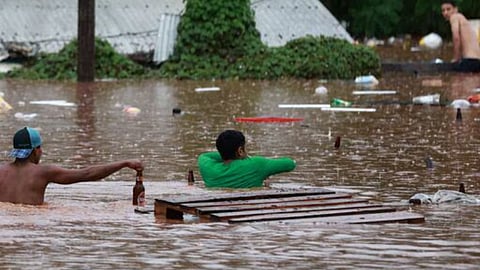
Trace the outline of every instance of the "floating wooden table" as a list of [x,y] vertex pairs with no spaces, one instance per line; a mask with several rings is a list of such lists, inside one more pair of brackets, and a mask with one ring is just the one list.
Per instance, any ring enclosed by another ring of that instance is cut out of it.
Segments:
[[400,211],[395,208],[369,202],[367,199],[353,198],[351,194],[319,188],[314,189],[288,190],[274,189],[224,193],[218,193],[207,196],[169,196],[164,198],[156,199],[154,209],[156,216],[168,219],[183,219],[183,214],[191,214],[199,217],[201,221],[218,221],[231,223],[252,222],[307,222],[330,223],[389,223],[393,222],[412,223],[419,223],[424,222],[424,216],[404,210]]

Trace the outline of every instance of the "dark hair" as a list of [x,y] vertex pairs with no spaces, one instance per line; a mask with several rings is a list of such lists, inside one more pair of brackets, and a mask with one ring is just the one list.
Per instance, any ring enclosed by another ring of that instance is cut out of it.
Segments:
[[219,135],[216,140],[216,147],[221,156],[223,160],[230,160],[236,158],[236,152],[238,148],[245,145],[245,138],[242,132],[234,130],[226,130]]
[[456,1],[452,0],[448,1],[442,1],[442,4],[449,4],[453,6],[453,7],[457,7]]

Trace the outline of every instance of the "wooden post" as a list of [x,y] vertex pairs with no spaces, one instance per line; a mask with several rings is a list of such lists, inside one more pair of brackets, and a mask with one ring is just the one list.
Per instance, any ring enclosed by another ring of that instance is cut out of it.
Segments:
[[89,82],[94,81],[95,75],[95,0],[78,0],[78,33],[77,31],[78,44],[77,77],[77,81],[82,82]]

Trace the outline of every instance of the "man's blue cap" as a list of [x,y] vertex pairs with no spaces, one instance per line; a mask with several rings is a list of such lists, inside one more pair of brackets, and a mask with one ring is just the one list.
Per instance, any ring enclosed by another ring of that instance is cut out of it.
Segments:
[[39,132],[35,129],[28,127],[24,127],[16,132],[13,139],[13,149],[8,156],[22,159],[29,157],[33,150],[38,147],[41,146],[42,142]]

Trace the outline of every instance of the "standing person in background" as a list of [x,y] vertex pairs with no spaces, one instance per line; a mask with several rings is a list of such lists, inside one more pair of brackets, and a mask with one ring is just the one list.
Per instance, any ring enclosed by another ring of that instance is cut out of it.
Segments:
[[45,165],[39,164],[42,153],[42,140],[38,131],[29,127],[24,127],[16,132],[13,139],[13,149],[10,153],[10,157],[15,157],[15,161],[6,164],[0,165],[0,202],[5,202],[36,205],[43,204],[45,191],[49,183],[64,184],[71,184],[79,182],[92,181],[99,180],[112,174],[123,168],[129,168],[138,171],[143,171],[143,164],[138,160],[127,160],[114,162],[106,164],[90,166],[82,169],[67,169],[52,165]]
[[480,72],[480,47],[474,29],[464,15],[459,12],[455,1],[442,1],[441,8],[443,17],[450,23],[454,48],[453,51],[453,57],[452,62],[456,62],[455,68],[457,71],[466,72]]
[[293,159],[284,157],[275,159],[258,156],[248,156],[245,147],[245,138],[242,132],[234,130],[226,130],[217,137],[216,144],[217,152],[210,152],[201,154],[198,159],[198,164],[200,172],[206,187],[239,188],[245,188],[260,187],[264,185],[264,181],[270,176],[278,173],[291,171],[297,166]]

